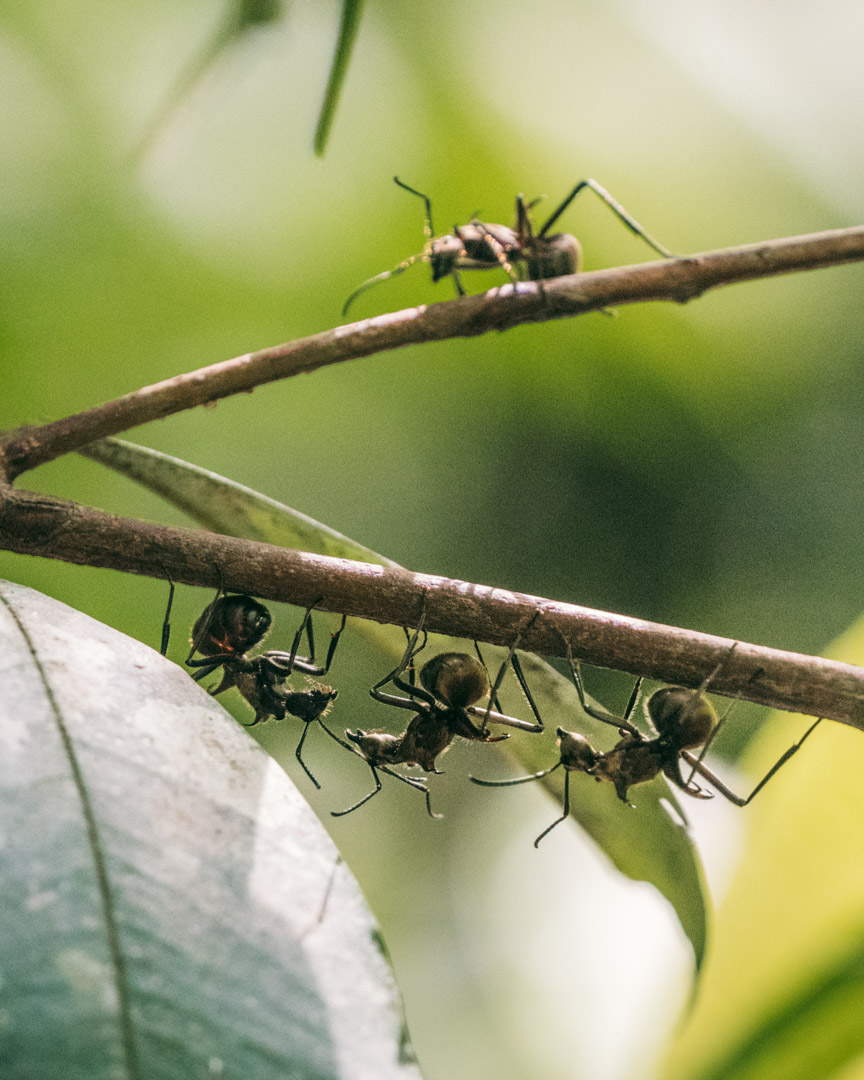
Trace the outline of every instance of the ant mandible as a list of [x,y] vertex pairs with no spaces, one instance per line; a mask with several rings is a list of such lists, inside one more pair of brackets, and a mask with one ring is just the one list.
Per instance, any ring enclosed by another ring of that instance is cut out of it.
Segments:
[[[569,642],[565,642],[571,674],[583,710],[595,719],[618,728],[621,739],[609,752],[598,751],[579,733],[558,727],[559,760],[551,767],[531,775],[503,781],[491,781],[470,777],[473,783],[484,786],[510,786],[541,779],[563,766],[565,773],[563,813],[533,841],[535,847],[559,824],[570,816],[569,784],[571,772],[584,772],[598,782],[606,780],[612,783],[619,798],[628,805],[627,794],[630,787],[653,779],[661,772],[679,789],[694,798],[709,799],[714,795],[695,783],[693,777],[697,773],[736,806],[746,807],[777,772],[800,748],[822,719],[817,719],[796,744],[787,749],[746,798],[739,796],[726,786],[701,760],[723,723],[704,694],[738,643],[733,644],[717,666],[696,690],[675,685],[662,687],[650,695],[643,705],[650,728],[657,734],[648,738],[630,722],[640,695],[642,679],[637,680],[623,716],[617,716],[588,701],[585,694],[579,665],[574,660]],[[691,767],[686,781],[681,771],[682,760]],[[700,747],[699,757],[690,752]]]
[[[369,693],[374,699],[388,705],[412,711],[414,715],[404,731],[398,736],[378,731],[346,730],[346,736],[356,747],[355,752],[369,764],[376,787],[347,810],[333,812],[333,816],[343,816],[357,809],[381,790],[379,769],[425,792],[428,815],[441,817],[432,812],[428,787],[421,781],[395,772],[390,767],[398,764],[415,765],[430,773],[439,774],[435,759],[447,750],[455,737],[487,743],[502,741],[510,735],[493,736],[488,730],[488,723],[507,725],[534,733],[542,732],[543,726],[515,653],[521,633],[511,647],[492,686],[484,662],[466,653],[450,652],[435,655],[420,670],[421,687],[414,682],[414,658],[426,645],[428,637],[424,629],[424,612],[398,666],[373,686]],[[512,664],[538,723],[534,724],[492,710],[506,670]],[[409,696],[403,697],[384,692],[381,688],[390,682]],[[489,704],[485,709],[476,705],[488,692]],[[481,726],[475,723],[471,716],[483,717]],[[400,678],[407,668],[410,682]]]
[[468,225],[455,226],[452,233],[436,237],[433,230],[431,203],[429,197],[394,177],[394,181],[398,186],[422,199],[425,206],[424,232],[426,241],[423,251],[404,260],[394,268],[374,276],[363,283],[349,296],[342,309],[343,318],[357,297],[371,287],[403,272],[419,260],[430,264],[433,284],[447,276],[451,276],[459,296],[466,295],[458,271],[503,269],[514,283],[520,281],[543,281],[554,277],[580,272],[582,256],[581,246],[574,236],[562,232],[549,235],[549,231],[582,190],[592,190],[631,232],[640,237],[656,252],[665,258],[673,258],[673,254],[656,240],[599,184],[591,178],[580,181],[535,234],[529,213],[542,200],[536,199],[527,204],[521,194],[516,197],[516,219],[514,227],[482,222],[475,217]]
[[[211,693],[214,697],[235,686],[256,714],[250,723],[239,722],[248,728],[273,717],[280,721],[288,714],[302,720],[305,725],[295,752],[296,759],[317,789],[320,785],[303,760],[302,749],[311,724],[317,721],[330,737],[342,743],[323,721],[339,692],[331,687],[315,684],[302,691],[290,690],[283,685],[294,670],[313,676],[324,676],[329,670],[348,616],[343,615],[339,629],[333,633],[324,666],[316,665],[311,613],[320,600],[309,606],[294,637],[290,652],[272,650],[251,658],[247,654],[263,641],[271,626],[272,617],[265,605],[245,594],[225,594],[220,586],[214,599],[196,620],[192,630],[190,651],[184,663],[189,667],[197,669],[192,676],[197,682],[222,667],[222,681]],[[169,577],[170,593],[162,633],[162,654],[166,655],[170,631],[170,615],[174,594],[174,584]],[[309,658],[297,654],[304,631],[309,645]],[[201,652],[201,659],[194,658],[196,652]]]

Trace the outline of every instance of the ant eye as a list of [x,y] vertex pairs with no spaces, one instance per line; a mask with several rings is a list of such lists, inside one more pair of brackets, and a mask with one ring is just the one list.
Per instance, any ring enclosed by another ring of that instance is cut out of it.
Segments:
[[489,691],[489,683],[485,668],[478,660],[468,654],[452,652],[437,655],[428,661],[420,671],[420,679],[423,686],[443,703],[454,708],[465,708],[479,701]]
[[652,694],[647,703],[648,713],[660,735],[669,738],[681,749],[695,748],[706,742],[717,723],[717,715],[711,703],[699,692],[682,687],[664,687]]

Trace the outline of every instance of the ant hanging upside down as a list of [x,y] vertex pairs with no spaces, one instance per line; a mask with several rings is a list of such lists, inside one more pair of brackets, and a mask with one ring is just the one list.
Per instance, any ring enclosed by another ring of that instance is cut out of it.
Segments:
[[417,261],[425,261],[431,266],[433,284],[447,276],[452,277],[459,296],[466,295],[459,276],[459,271],[501,269],[514,281],[542,281],[562,275],[578,273],[581,267],[581,247],[576,237],[565,233],[548,234],[551,228],[581,191],[592,190],[631,232],[640,237],[656,252],[665,258],[674,258],[671,252],[657,241],[593,178],[580,181],[539,230],[534,233],[530,212],[541,199],[526,203],[521,193],[516,200],[516,219],[514,227],[482,222],[475,218],[466,226],[455,226],[452,233],[436,237],[433,230],[430,198],[394,177],[395,184],[424,200],[425,209],[424,232],[427,241],[423,251],[406,259],[394,268],[376,275],[362,284],[349,296],[342,309],[343,318],[356,298],[371,287],[403,272]]
[[[650,727],[656,733],[652,738],[644,734],[630,722],[640,695],[642,679],[637,680],[623,716],[617,716],[589,702],[586,697],[578,664],[574,661],[570,644],[565,641],[571,673],[583,710],[599,721],[617,728],[621,738],[609,752],[598,751],[579,733],[558,727],[559,760],[551,767],[531,775],[503,781],[492,781],[469,777],[473,783],[484,786],[510,786],[533,781],[546,776],[563,766],[565,773],[563,813],[533,842],[536,848],[543,838],[570,815],[569,783],[571,772],[584,772],[598,782],[606,780],[613,784],[619,799],[626,803],[628,790],[631,786],[652,780],[661,772],[679,789],[694,798],[709,799],[714,795],[694,782],[695,773],[705,779],[722,795],[737,806],[745,807],[801,746],[822,720],[818,718],[799,740],[782,755],[746,798],[736,795],[702,761],[722,722],[704,693],[738,643],[733,645],[727,654],[697,689],[674,686],[662,687],[649,696],[643,707]],[[691,767],[689,775],[685,780],[681,768],[682,761]],[[701,751],[697,757],[692,752],[700,747]]]
[[[222,667],[222,681],[210,692],[214,697],[235,686],[255,713],[255,718],[242,726],[251,727],[272,717],[279,721],[289,714],[303,721],[305,725],[295,752],[296,758],[317,789],[320,785],[303,760],[302,749],[311,724],[317,721],[330,737],[344,745],[323,721],[339,691],[315,683],[305,690],[292,690],[284,685],[295,669],[311,676],[324,676],[329,670],[348,616],[343,615],[339,629],[333,633],[324,666],[316,665],[311,613],[319,601],[307,608],[300,626],[295,634],[290,652],[272,650],[250,658],[248,653],[263,641],[270,628],[272,620],[269,610],[260,602],[245,594],[224,594],[220,586],[215,598],[196,620],[192,631],[190,652],[185,661],[186,666],[197,669],[192,676],[197,682]],[[162,632],[162,654],[166,655],[170,631],[170,616],[175,584],[169,578],[170,594]],[[304,631],[309,645],[309,658],[297,654]],[[194,658],[197,651],[202,658]]]
[[[380,770],[425,793],[428,815],[440,818],[431,809],[429,788],[422,779],[406,776],[392,769],[396,765],[418,766],[429,773],[439,773],[435,759],[447,750],[455,737],[486,743],[497,742],[510,737],[506,734],[493,736],[488,729],[488,723],[506,725],[535,733],[544,730],[526,683],[515,650],[519,641],[514,642],[492,686],[484,662],[465,653],[450,652],[431,657],[420,670],[420,687],[414,682],[414,658],[427,644],[424,612],[398,666],[371,689],[371,696],[384,704],[415,712],[405,730],[397,736],[382,732],[346,731],[346,736],[357,748],[353,750],[366,761],[373,774],[375,788],[345,811],[333,812],[333,816],[343,816],[357,809],[381,790]],[[512,664],[538,722],[534,724],[508,716],[492,708],[507,669]],[[404,697],[385,692],[381,688],[391,682],[408,696]],[[484,708],[476,704],[489,693],[489,706]],[[410,681],[401,678],[407,669]],[[472,717],[483,718],[479,726]]]

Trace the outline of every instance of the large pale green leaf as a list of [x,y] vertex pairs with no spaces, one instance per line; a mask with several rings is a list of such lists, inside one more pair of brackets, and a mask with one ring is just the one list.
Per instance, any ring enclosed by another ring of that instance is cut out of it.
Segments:
[[[864,1075],[864,854],[861,835],[864,818],[864,739],[859,731],[840,724],[823,723],[809,742],[748,809],[748,840],[735,880],[719,910],[696,1009],[670,1055],[664,1076],[672,1080],[820,1080],[834,1076],[845,1066],[847,1078]],[[802,733],[808,720],[779,713],[761,735],[748,759],[756,778]],[[831,657],[850,663],[864,662],[864,620],[832,647]]]
[[0,581],[0,653],[4,675],[0,709],[0,981],[3,1001],[0,1029],[0,1075],[6,1080],[284,1080],[292,1076],[320,1080],[417,1079],[418,1071],[406,1058],[401,1017],[390,972],[372,916],[323,829],[286,775],[198,684],[151,649],[33,590]]
[[[706,940],[706,912],[702,869],[681,811],[662,777],[631,792],[636,811],[620,802],[611,787],[577,775],[571,783],[573,815],[623,873],[635,879],[650,881],[671,902],[700,962]],[[144,484],[209,528],[231,535],[324,554],[393,566],[397,564],[284,505],[225,478],[175,458],[116,438],[88,446],[87,455]],[[609,745],[609,728],[582,713],[574,687],[543,661],[526,654],[524,661],[531,686],[551,733],[559,724],[581,731],[599,746]],[[535,771],[555,761],[555,749],[550,738],[519,737],[508,744],[524,769]],[[390,654],[389,663],[404,650],[404,638],[398,630],[363,621],[357,626]],[[543,781],[560,807],[563,791],[561,769]],[[459,648],[446,638],[434,638],[433,648]],[[490,793],[490,797],[507,797],[501,792]]]

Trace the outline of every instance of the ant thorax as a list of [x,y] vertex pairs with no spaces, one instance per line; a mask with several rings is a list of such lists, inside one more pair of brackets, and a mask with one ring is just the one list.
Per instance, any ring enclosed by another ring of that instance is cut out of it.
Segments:
[[450,711],[434,710],[430,713],[417,713],[411,720],[402,738],[402,762],[417,765],[426,772],[436,772],[435,759],[449,748],[455,734],[447,720]]
[[[626,802],[629,787],[652,780],[665,768],[669,755],[660,744],[658,740],[646,740],[640,736],[625,734],[611,751],[601,754],[591,773],[597,780],[605,779],[613,784],[619,799]],[[673,754],[673,761],[677,761],[677,754]]]
[[404,763],[401,756],[402,738],[382,731],[376,731],[368,732],[361,730],[354,732],[347,730],[346,737],[357,746],[362,756],[373,766]]

